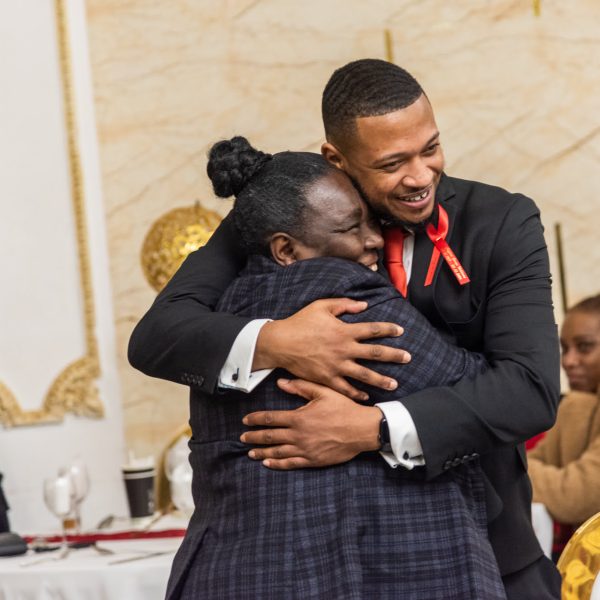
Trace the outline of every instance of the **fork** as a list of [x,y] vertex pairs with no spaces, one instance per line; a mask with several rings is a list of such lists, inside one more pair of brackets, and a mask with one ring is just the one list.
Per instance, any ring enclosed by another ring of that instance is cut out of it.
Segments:
[[63,546],[60,550],[59,554],[54,556],[46,556],[29,561],[24,562],[20,563],[19,567],[26,568],[32,566],[41,564],[46,562],[50,562],[59,561],[67,558],[70,553],[71,549],[67,546]]

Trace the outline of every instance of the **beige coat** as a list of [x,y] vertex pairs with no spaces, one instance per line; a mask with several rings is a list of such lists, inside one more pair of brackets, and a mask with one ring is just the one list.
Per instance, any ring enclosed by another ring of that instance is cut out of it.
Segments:
[[580,392],[571,392],[560,402],[556,423],[538,445],[528,453],[529,465],[529,473],[533,486],[533,500],[544,504],[554,519],[562,523],[578,525],[600,511],[600,399],[598,395]]

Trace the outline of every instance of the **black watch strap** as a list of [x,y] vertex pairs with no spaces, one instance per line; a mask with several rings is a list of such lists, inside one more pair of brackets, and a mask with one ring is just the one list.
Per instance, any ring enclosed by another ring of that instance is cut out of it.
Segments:
[[379,435],[380,451],[391,451],[391,443],[389,427],[386,417],[383,415],[380,422]]

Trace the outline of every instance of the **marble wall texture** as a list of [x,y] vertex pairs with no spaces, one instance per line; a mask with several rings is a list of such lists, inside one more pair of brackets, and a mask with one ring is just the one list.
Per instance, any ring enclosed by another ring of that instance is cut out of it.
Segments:
[[[320,92],[332,71],[346,62],[361,57],[385,57],[384,29],[391,31],[394,61],[411,71],[425,87],[435,109],[447,158],[447,171],[456,176],[481,180],[532,196],[541,206],[554,273],[558,277],[554,224],[562,224],[568,293],[570,302],[599,291],[600,270],[595,228],[598,224],[595,174],[600,161],[599,73],[597,59],[600,54],[600,4],[595,0],[541,0],[541,14],[537,17],[529,0],[497,0],[493,2],[430,0],[220,0],[86,0],[110,254],[114,304],[127,440],[140,453],[156,450],[187,417],[187,390],[174,384],[152,380],[132,370],[126,362],[126,345],[132,328],[155,297],[140,269],[139,252],[144,236],[155,219],[167,211],[199,199],[204,206],[226,213],[230,205],[214,199],[205,174],[206,151],[216,139],[242,133],[260,148],[271,152],[287,149],[318,150],[323,137],[320,119]],[[556,287],[557,319],[561,318],[562,304]]]

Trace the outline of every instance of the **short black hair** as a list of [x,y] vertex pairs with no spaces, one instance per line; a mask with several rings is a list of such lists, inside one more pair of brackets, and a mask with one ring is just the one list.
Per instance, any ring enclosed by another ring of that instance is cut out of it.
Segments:
[[264,153],[252,147],[246,138],[238,136],[217,143],[210,148],[207,172],[216,195],[224,198],[236,196],[233,211],[233,218],[247,252],[270,256],[270,236],[277,232],[283,232],[305,241],[308,234],[308,204],[306,193],[317,180],[337,170],[319,154],[306,152],[283,152],[272,155]]
[[590,297],[584,299],[568,309],[567,314],[575,312],[596,313],[594,314],[600,315],[600,294]]
[[379,116],[411,106],[424,92],[420,85],[413,76],[401,67],[380,59],[361,59],[347,64],[334,72],[325,87],[322,98],[322,116],[327,140],[339,142],[355,131],[355,120],[360,117]]

